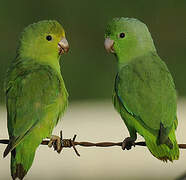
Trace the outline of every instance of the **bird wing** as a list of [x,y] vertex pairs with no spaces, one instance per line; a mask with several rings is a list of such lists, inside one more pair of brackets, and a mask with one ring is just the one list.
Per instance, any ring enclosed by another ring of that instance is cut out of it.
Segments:
[[[55,74],[51,68],[46,66],[41,67],[35,66],[37,67],[30,67],[26,69],[19,68],[15,68],[12,72],[8,82],[6,94],[7,103],[8,119],[8,129],[10,137],[10,141],[4,153],[4,157],[17,146],[25,136],[27,136],[32,129],[40,123],[42,127],[42,122],[46,116],[48,112],[49,107],[55,106],[57,115],[58,117],[60,112],[57,109],[58,108],[55,104],[60,95],[61,88],[60,85],[60,81],[59,77]],[[55,120],[50,119],[54,122]]]
[[123,106],[119,108],[125,108],[125,110],[138,120],[142,125],[153,130],[160,130],[161,125],[165,131],[164,133],[169,133],[169,129],[172,127],[173,123],[176,118],[176,95],[175,86],[171,75],[167,67],[163,61],[157,55],[153,54],[149,54],[142,57],[137,58],[121,68],[116,78],[115,85],[115,92],[118,98],[122,105]]

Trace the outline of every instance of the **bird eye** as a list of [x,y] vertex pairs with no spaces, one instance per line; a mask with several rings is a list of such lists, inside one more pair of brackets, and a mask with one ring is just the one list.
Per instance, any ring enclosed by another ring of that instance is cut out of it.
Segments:
[[46,36],[46,39],[49,41],[53,40],[52,39],[52,37],[53,36],[50,35]]
[[125,37],[125,33],[121,32],[123,33],[120,33],[119,37],[122,38],[124,38]]

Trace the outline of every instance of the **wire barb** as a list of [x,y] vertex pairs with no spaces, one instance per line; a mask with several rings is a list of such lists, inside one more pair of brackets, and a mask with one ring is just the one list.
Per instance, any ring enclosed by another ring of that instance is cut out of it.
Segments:
[[63,139],[62,136],[62,131],[60,131],[61,144],[61,148],[69,148],[73,147],[74,150],[77,156],[81,156],[80,155],[77,150],[75,146],[77,146],[75,144],[75,140],[77,136],[78,135],[74,135],[73,139]]

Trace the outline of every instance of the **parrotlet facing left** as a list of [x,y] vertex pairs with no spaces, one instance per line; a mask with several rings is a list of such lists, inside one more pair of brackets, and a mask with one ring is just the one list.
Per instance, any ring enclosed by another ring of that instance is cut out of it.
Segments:
[[175,134],[178,122],[176,113],[177,109],[177,100],[175,86],[171,75],[166,65],[158,55],[150,33],[146,25],[137,19],[131,18],[121,18],[115,18],[108,23],[105,34],[105,47],[107,51],[113,53],[116,57],[118,65],[118,72],[115,81],[113,96],[113,102],[115,109],[119,112],[129,131],[130,137],[126,138],[123,143],[123,149],[130,149],[137,138],[137,133],[144,137],[146,144],[152,155],[161,160],[166,161],[171,161],[179,159],[179,150]]
[[65,32],[62,26],[56,20],[45,20],[30,25],[26,28],[21,35],[16,56],[11,65],[7,74],[6,89],[6,101],[9,138],[10,141],[4,152],[4,158],[11,151],[11,175],[13,179],[20,178],[18,179],[23,179],[32,165],[37,147],[38,147],[44,138],[51,138],[50,143],[50,147],[55,141],[57,144],[57,151],[60,152],[60,141],[59,137],[53,136],[51,134],[53,129],[56,125],[66,109],[68,102],[68,94],[61,74],[59,62],[60,57],[63,53],[68,52],[69,46],[65,36]]

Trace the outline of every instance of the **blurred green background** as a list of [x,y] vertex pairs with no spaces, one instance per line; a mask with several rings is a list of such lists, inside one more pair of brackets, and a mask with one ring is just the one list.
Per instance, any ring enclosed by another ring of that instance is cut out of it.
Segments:
[[114,56],[106,53],[103,46],[104,38],[104,30],[108,21],[114,17],[124,16],[125,17],[135,17],[141,20],[147,24],[152,35],[157,49],[160,56],[167,64],[174,78],[179,95],[186,96],[186,85],[185,81],[186,73],[185,69],[186,63],[186,0],[159,0],[154,1],[148,0],[124,0],[104,1],[96,0],[92,1],[82,0],[75,1],[71,0],[66,1],[62,0],[50,1],[52,0],[38,1],[34,0],[30,1],[20,0],[19,1],[1,0],[0,7],[0,36],[1,40],[0,51],[0,92],[1,102],[4,102],[3,84],[7,69],[15,55],[16,48],[19,36],[24,27],[34,22],[45,19],[55,19],[62,23],[67,33],[67,38],[71,47],[70,53],[61,58],[62,73],[66,83],[70,96],[70,100],[92,99],[111,98],[114,76],[116,72],[116,64]]

